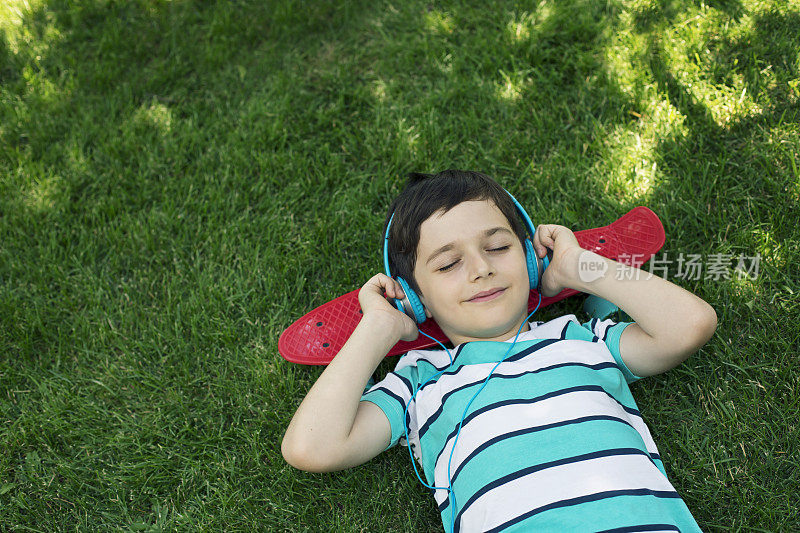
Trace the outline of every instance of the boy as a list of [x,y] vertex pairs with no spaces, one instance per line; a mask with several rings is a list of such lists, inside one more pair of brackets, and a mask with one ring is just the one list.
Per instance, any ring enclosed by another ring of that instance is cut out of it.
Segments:
[[[582,325],[571,314],[546,322],[526,323],[529,282],[523,244],[526,235],[509,195],[487,176],[476,172],[447,171],[434,175],[414,174],[390,210],[389,257],[393,275],[404,278],[419,296],[428,317],[433,316],[455,348],[407,352],[385,379],[364,392],[366,382],[390,348],[400,340],[414,340],[418,333],[415,322],[385,300],[405,297],[399,283],[385,274],[376,274],[362,287],[358,298],[364,315],[349,340],[317,380],[294,415],[282,442],[283,457],[296,468],[314,472],[332,471],[360,465],[398,442],[409,445],[433,489],[446,531],[700,531],[685,504],[668,481],[658,451],[629,391],[628,383],[672,369],[707,342],[717,327],[714,309],[693,294],[665,280],[581,249],[573,233],[566,226],[539,225],[531,242],[538,260],[552,249],[552,259],[541,277],[541,295],[554,296],[567,286],[612,301],[636,321],[627,323],[593,320]],[[606,274],[584,281],[587,261]]]

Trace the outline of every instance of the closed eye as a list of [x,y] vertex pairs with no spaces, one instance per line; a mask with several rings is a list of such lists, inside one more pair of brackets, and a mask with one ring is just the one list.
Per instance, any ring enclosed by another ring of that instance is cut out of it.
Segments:
[[[437,269],[438,271],[442,272],[446,272],[452,269],[456,265],[458,264],[459,260],[457,260],[447,265]],[[509,249],[511,245],[507,245],[496,248],[491,248],[486,251],[493,252],[500,252]]]
[[452,263],[438,269],[437,270],[441,272],[445,272],[449,270],[455,266],[458,262],[459,261],[456,261]]

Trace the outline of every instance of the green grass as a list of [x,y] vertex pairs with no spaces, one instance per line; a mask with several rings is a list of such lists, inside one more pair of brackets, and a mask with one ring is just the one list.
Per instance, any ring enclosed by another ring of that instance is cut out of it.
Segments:
[[[442,528],[433,500],[414,476],[406,448],[396,448],[351,471],[319,475],[295,471],[280,456],[280,439],[297,406],[322,369],[288,364],[276,352],[279,333],[306,311],[360,285],[381,267],[379,242],[382,219],[406,172],[466,168],[488,172],[520,199],[536,223],[561,223],[576,230],[606,224],[638,205],[647,205],[661,217],[668,237],[662,251],[674,260],[680,254],[762,255],[758,279],[678,279],[675,264],[667,277],[714,305],[720,321],[716,335],[695,356],[671,372],[636,383],[632,390],[662,454],[670,479],[705,531],[789,531],[798,528],[800,381],[800,173],[800,3],[727,0],[610,2],[574,1],[449,3],[256,1],[220,2],[9,0],[0,9],[0,530],[428,531]],[[545,309],[544,318],[580,312],[581,297]],[[378,367],[379,377],[394,366],[389,359]]]

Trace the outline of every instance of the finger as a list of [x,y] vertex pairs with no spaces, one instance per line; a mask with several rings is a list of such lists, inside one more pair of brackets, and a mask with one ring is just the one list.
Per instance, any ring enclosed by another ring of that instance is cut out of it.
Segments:
[[386,297],[391,298],[396,298],[396,281],[388,276],[383,277],[384,284],[383,289]]
[[400,285],[395,281],[393,281],[390,287],[391,293],[391,297],[397,299],[402,299],[402,291]]
[[393,286],[393,280],[384,274],[379,273],[373,276],[365,285],[365,287],[369,287],[370,291],[378,294],[382,296],[388,292],[387,288]]
[[552,237],[552,229],[547,225],[541,225],[537,227],[534,243],[538,256],[542,257],[546,252],[546,248],[552,248],[554,244],[554,241]]
[[402,287],[398,281],[394,279],[384,275],[384,278],[382,278],[385,282],[384,291],[387,297],[396,299],[400,299],[404,298],[404,294],[402,290]]
[[395,297],[399,299],[401,299],[405,298],[405,296],[404,292],[400,283],[395,280],[394,283],[394,287],[396,296]]
[[380,284],[382,292],[391,297],[394,293],[395,280],[394,280],[385,274],[380,274]]

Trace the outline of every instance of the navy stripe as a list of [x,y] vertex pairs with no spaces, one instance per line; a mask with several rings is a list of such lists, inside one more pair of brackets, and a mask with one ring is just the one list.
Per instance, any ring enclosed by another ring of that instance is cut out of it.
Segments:
[[[606,362],[591,364],[576,362],[569,362],[567,363],[560,363],[549,366],[514,374],[492,374],[492,379],[512,379],[522,377],[529,374],[533,374],[550,370],[571,366],[583,367],[599,371],[609,368],[619,369],[615,362]],[[483,383],[487,377],[482,377],[477,380],[462,385],[443,395],[441,399],[441,405],[425,422],[420,428],[419,433],[421,439],[429,428],[438,418],[444,410],[447,399],[452,395],[464,389]]]
[[406,388],[408,393],[408,397],[410,398],[413,392],[413,387],[410,380],[397,372],[391,372],[391,374],[393,374],[404,384]]
[[[505,400],[490,404],[471,413],[465,418],[461,424],[462,429],[472,420],[484,412],[506,405],[523,404],[531,404],[554,397],[580,391],[586,391],[603,392],[619,404],[622,409],[631,414],[642,418],[638,410],[627,407],[618,401],[615,397],[600,386],[594,385],[582,385],[553,391],[537,397],[528,399],[519,399]],[[453,430],[447,437],[444,442],[434,464],[438,463],[439,458],[446,448],[449,441],[458,433],[458,423]]]
[[[570,324],[576,327],[574,321],[568,321],[565,325],[561,333],[559,338],[549,339],[540,339],[540,342],[512,356],[505,359],[504,361],[516,361],[540,349],[548,346],[562,340],[566,340],[567,330]],[[462,365],[444,373],[435,380],[428,381],[420,390],[430,385],[434,385],[443,376],[449,376],[457,373],[463,365]],[[424,362],[428,363],[438,372],[447,369],[451,364],[442,367],[438,367],[426,359],[419,359],[415,362]],[[459,345],[453,358],[453,363],[455,363],[460,353],[469,342],[466,342]],[[596,343],[600,340],[597,336],[593,334],[592,342]],[[527,339],[525,342],[538,339]],[[596,322],[597,318],[592,320]],[[537,325],[544,323],[540,322]],[[409,389],[411,390],[410,384]]]
[[441,514],[449,505],[449,496],[448,499],[443,503],[438,506],[438,509]]
[[474,501],[484,494],[494,489],[524,476],[558,466],[586,461],[603,457],[607,457],[631,455],[642,455],[650,458],[647,452],[637,448],[612,448],[559,459],[530,466],[516,471],[501,477],[484,486],[473,494],[459,513],[459,515],[463,514]]
[[[450,482],[452,487],[455,483],[457,478],[464,466],[472,459],[485,449],[494,444],[501,441],[526,434],[553,428],[590,421],[604,420],[624,423],[635,430],[627,421],[608,415],[593,415],[549,424],[522,429],[496,436],[483,444],[477,448],[468,456],[462,461],[452,476]],[[449,499],[438,506],[440,513],[449,506]]]
[[381,386],[371,390],[363,395],[368,397],[372,393],[378,391],[382,391],[387,395],[394,399],[399,403],[402,410],[405,410],[405,404],[404,400],[395,394],[395,393],[383,386]]
[[641,524],[643,525],[628,526],[599,531],[596,533],[633,533],[643,531],[662,531],[667,530],[680,532],[680,529],[673,524]]
[[470,343],[466,342],[458,346],[455,357],[453,359],[455,362],[455,358],[456,360],[458,356],[466,345]]
[[[490,491],[503,485],[530,474],[558,466],[590,460],[602,457],[608,457],[630,455],[643,455],[649,458],[649,454],[637,448],[617,448],[588,453],[531,466],[503,476],[486,485],[474,493],[458,513],[456,523],[460,518],[477,499]],[[594,501],[590,498],[597,495],[590,495],[551,503],[533,511],[537,512],[567,505],[572,505],[586,501]],[[519,520],[526,516],[532,516],[536,512],[529,512],[514,520]],[[616,492],[627,492],[623,491],[610,491],[597,494],[608,494]],[[650,489],[633,489],[637,490],[645,490],[650,493]],[[677,493],[669,492],[677,497]],[[573,502],[568,504],[562,502]]]
[[[434,373],[444,370],[451,366],[455,362],[461,347],[459,347],[454,357],[453,355],[453,363],[449,361],[442,367],[438,367],[432,362],[432,358],[436,357],[436,354],[443,354],[447,352],[444,350],[430,350],[418,351],[418,353],[425,357],[418,357],[399,370],[391,372],[396,374],[406,368],[412,368],[417,366],[420,377],[422,373],[419,367],[419,363],[426,363],[435,371]],[[408,355],[401,356],[401,360]],[[422,381],[420,378],[418,381]]]
[[[556,508],[577,505],[582,503],[621,496],[652,496],[662,498],[680,498],[677,492],[669,491],[655,491],[648,489],[630,489],[624,490],[608,491],[576,498],[556,502],[530,511],[516,518],[485,532],[486,533],[494,533],[511,526],[536,514]],[[638,528],[626,529],[624,531],[645,531],[654,529],[639,529]],[[674,530],[681,531],[673,525],[669,525],[668,528]],[[460,529],[457,521],[454,532]]]
[[[563,334],[565,336],[570,325],[574,328],[578,328],[584,334],[587,332],[592,335],[592,339],[585,342],[600,343],[600,338],[596,335],[594,331],[586,328],[585,325],[571,321],[566,324]],[[572,340],[584,340],[582,339],[569,339]],[[594,321],[595,319],[591,319]]]
[[603,334],[602,339],[604,343],[607,340],[608,334],[612,326],[607,326],[604,331]]
[[521,429],[499,435],[482,444],[461,462],[451,478],[451,486],[455,484],[458,475],[465,465],[483,450],[496,443],[514,437],[558,427],[586,422],[602,420],[617,422],[627,425],[633,430],[638,432],[630,423],[622,419],[608,415],[592,415],[569,420],[565,420],[553,423]]
[[[597,335],[595,330],[598,320],[598,319],[594,318],[596,319],[592,319],[591,328],[591,332],[593,336],[592,342],[596,343],[600,342],[600,338]],[[577,325],[580,327],[580,324]]]
[[[515,361],[520,359],[556,342],[558,342],[562,339],[546,339],[539,343],[523,350],[516,354],[504,360],[505,361]],[[430,385],[434,385],[444,376],[449,376],[457,374],[465,365],[461,365],[451,370],[444,372],[434,380],[429,381],[423,385],[420,390],[424,390],[424,388]],[[490,364],[498,362],[496,361],[488,361],[484,363],[470,363],[473,364]],[[442,403],[444,403],[444,398],[442,398]],[[485,380],[485,377],[480,379]]]
[[[406,405],[405,401],[401,401],[404,411],[406,411],[405,422],[405,428],[411,428],[411,412],[410,414],[411,406],[410,407],[411,401],[410,399],[408,405]],[[412,386],[410,380],[406,378],[400,374],[396,372],[392,372],[396,377],[400,379],[402,383],[406,386],[408,393],[408,397],[411,398],[412,394]]]
[[[404,409],[406,405],[404,400],[403,400],[395,394],[389,389],[384,386],[378,386],[380,387],[373,388],[369,390],[364,393],[365,396],[370,393],[379,390],[385,391],[388,394],[397,399],[402,405]],[[396,376],[405,386],[408,393],[409,399],[412,394],[412,386],[410,380],[406,378],[400,374],[396,372],[390,372],[389,374]],[[386,377],[385,379],[381,381],[385,381]]]
[[505,361],[516,361],[521,359],[528,355],[557,342],[559,342],[564,339],[545,339],[535,345],[525,349],[514,355],[504,360]]
[[[552,344],[561,340],[562,339],[548,339],[524,349],[519,353],[503,360],[506,361],[516,361]],[[435,385],[444,376],[454,376],[466,365],[462,365],[446,372],[442,372],[442,375],[436,378],[435,380],[426,382],[420,390],[422,390],[429,385]],[[455,390],[451,391],[451,393],[474,384],[474,383],[469,383]],[[488,364],[497,363],[497,361],[487,361],[484,363],[470,363],[473,364]],[[492,374],[492,377],[501,376],[504,374]],[[443,405],[447,395],[445,395],[441,400]],[[481,384],[486,378],[484,377],[480,379]]]
[[[419,363],[427,363],[435,372],[439,372],[448,368],[452,365],[449,361],[445,364],[446,365],[441,367],[437,367],[432,361],[426,358],[417,358],[413,364],[419,368]],[[455,356],[452,361],[455,362]],[[420,375],[422,373],[420,370]]]
[[610,331],[613,326],[614,325],[611,325],[607,327],[606,328],[603,335],[603,341],[604,343],[607,339]]

